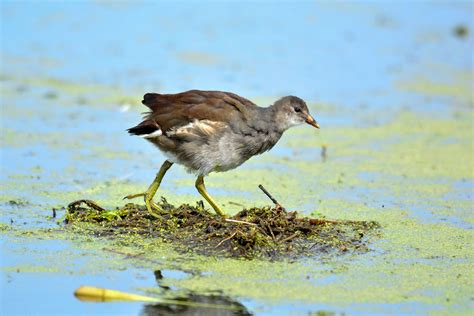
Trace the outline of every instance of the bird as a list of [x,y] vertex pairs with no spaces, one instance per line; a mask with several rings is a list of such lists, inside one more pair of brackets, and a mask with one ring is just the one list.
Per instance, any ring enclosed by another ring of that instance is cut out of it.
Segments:
[[307,104],[301,98],[294,96],[284,96],[268,107],[260,107],[249,100],[231,92],[194,90],[184,92],[173,94],[145,93],[142,102],[150,111],[144,113],[143,120],[137,125],[126,130],[129,134],[139,136],[152,143],[163,153],[166,158],[151,184],[145,192],[136,194],[127,195],[124,199],[143,197],[148,213],[154,217],[160,217],[154,210],[161,211],[160,207],[153,200],[165,174],[173,164],[183,165],[189,172],[197,175],[195,186],[197,190],[219,216],[225,217],[225,213],[205,189],[204,177],[213,172],[224,172],[238,167],[250,158],[270,150],[279,140],[285,131],[294,126],[306,123],[318,129],[319,125],[309,112]]

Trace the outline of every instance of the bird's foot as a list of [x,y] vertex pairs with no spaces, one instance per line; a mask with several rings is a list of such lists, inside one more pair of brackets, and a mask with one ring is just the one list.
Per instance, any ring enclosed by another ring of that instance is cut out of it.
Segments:
[[143,197],[146,206],[149,214],[154,217],[156,218],[160,218],[160,216],[153,211],[153,208],[161,212],[162,208],[152,200],[152,196],[147,192],[143,193],[133,194],[125,196],[123,199],[133,199],[139,197]]

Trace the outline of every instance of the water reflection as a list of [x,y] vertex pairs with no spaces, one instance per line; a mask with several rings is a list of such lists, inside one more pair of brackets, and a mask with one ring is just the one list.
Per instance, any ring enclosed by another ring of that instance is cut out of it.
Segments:
[[[252,315],[243,304],[228,297],[219,295],[211,295],[189,294],[190,295],[171,298],[174,300],[200,305],[202,306],[186,306],[175,304],[159,304],[145,305],[141,313],[142,316],[162,315],[196,315],[225,316],[236,315],[234,316]],[[156,281],[158,286],[165,291],[173,291],[170,287],[163,284],[163,274],[161,270],[155,270],[154,273]],[[223,306],[223,308],[217,308],[214,306]],[[208,305],[209,307],[203,306]]]
[[185,302],[194,302],[202,304],[217,305],[227,306],[229,309],[204,307],[198,306],[186,306],[166,304],[145,305],[141,313],[142,316],[164,315],[206,315],[211,316],[252,315],[246,308],[244,305],[225,296],[211,295],[211,296],[195,294],[192,294],[186,297],[179,297],[174,299]]

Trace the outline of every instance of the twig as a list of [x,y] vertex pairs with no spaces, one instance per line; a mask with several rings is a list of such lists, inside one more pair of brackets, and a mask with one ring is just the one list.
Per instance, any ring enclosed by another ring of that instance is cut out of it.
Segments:
[[276,206],[281,208],[284,209],[284,208],[270,193],[264,188],[262,184],[258,184],[260,185],[258,186],[264,193]]
[[264,227],[258,226],[257,228],[263,235],[268,236],[270,235],[265,231],[266,230],[262,228]]
[[67,210],[70,211],[76,211],[79,206],[83,203],[95,210],[101,212],[105,211],[105,209],[101,207],[95,202],[91,200],[87,200],[83,199],[85,200],[78,200],[73,202],[68,205]]
[[297,232],[288,237],[283,239],[283,240],[280,241],[280,243],[283,243],[292,239],[298,236],[299,234],[299,232]]
[[239,230],[236,230],[235,232],[228,237],[224,239],[220,242],[217,244],[215,248],[217,248],[223,243],[228,240],[232,238],[236,235]]
[[[333,224],[343,224],[345,223],[350,224],[357,223],[353,221],[338,221],[322,219],[311,218],[310,220],[309,218],[309,224],[314,225]],[[297,219],[297,220],[302,221],[304,220],[301,220]]]
[[248,225],[257,226],[258,226],[257,224],[249,222],[237,220],[231,219],[226,218],[225,220],[224,218],[224,221],[229,222],[244,224]]
[[272,229],[271,228],[271,227],[267,222],[266,225],[269,230],[269,231],[271,234],[273,241],[277,240],[275,238],[275,236]]
[[235,202],[231,201],[228,201],[229,204],[236,205],[236,206],[245,207],[245,205]]

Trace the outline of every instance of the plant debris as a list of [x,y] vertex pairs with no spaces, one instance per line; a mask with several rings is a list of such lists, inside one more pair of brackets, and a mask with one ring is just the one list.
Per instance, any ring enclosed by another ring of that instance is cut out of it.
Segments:
[[198,252],[200,254],[250,258],[265,257],[273,259],[309,257],[328,254],[359,253],[367,252],[369,237],[377,234],[379,225],[375,222],[365,221],[336,221],[303,217],[299,217],[296,211],[288,212],[281,206],[245,209],[230,218],[221,218],[205,209],[201,200],[194,206],[186,204],[176,207],[168,203],[164,197],[158,205],[161,209],[159,212],[160,218],[155,218],[149,214],[144,206],[129,203],[121,208],[108,210],[89,200],[80,200],[70,203],[67,208],[65,222],[68,227],[87,223],[86,228],[96,236],[117,237],[126,234],[134,234],[146,237],[160,238],[164,241],[173,243],[178,250]]

